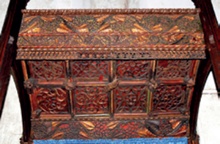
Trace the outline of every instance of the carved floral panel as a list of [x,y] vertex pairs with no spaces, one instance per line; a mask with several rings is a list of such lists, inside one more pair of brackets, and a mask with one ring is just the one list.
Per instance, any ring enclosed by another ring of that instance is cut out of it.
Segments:
[[109,75],[109,61],[71,61],[71,75],[75,78],[92,79],[98,80],[101,81],[105,79],[107,79],[108,81]]
[[74,98],[73,100],[75,108],[75,113],[78,114],[108,114],[109,112],[109,97],[108,93],[105,92],[105,88],[100,86],[99,87],[93,86],[89,86],[87,87],[77,87],[74,91]]
[[151,61],[143,60],[135,61],[135,60],[133,61],[116,61],[116,74],[118,79],[126,80],[139,79],[148,79],[150,77]]
[[35,112],[40,112],[48,114],[57,114],[67,113],[69,112],[68,107],[68,95],[67,91],[62,88],[35,88],[33,92],[33,94],[31,94],[32,106],[32,110]]
[[167,137],[182,137],[180,136],[186,137],[188,128],[188,119],[162,119],[140,120],[104,120],[96,119],[94,120],[87,120],[79,121],[81,120],[57,121],[32,121],[32,136],[36,139],[94,139],[121,139],[134,138]]
[[147,103],[147,93],[146,86],[120,86],[122,87],[117,87],[114,91],[114,101],[115,113],[146,113]]
[[61,61],[28,61],[28,65],[30,70],[30,76],[33,78],[45,80],[56,80],[61,78],[65,78],[66,77],[66,73],[65,62]]
[[186,86],[180,85],[161,85],[157,87],[153,94],[152,103],[152,112],[161,112],[165,114],[167,112],[184,113],[186,110],[187,97]]
[[156,78],[170,79],[181,78],[190,77],[191,71],[192,73],[192,68],[194,61],[190,60],[159,60],[157,61],[156,72]]

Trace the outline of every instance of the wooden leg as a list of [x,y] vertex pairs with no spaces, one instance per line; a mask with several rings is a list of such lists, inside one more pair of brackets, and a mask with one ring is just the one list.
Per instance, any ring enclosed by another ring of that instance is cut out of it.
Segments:
[[18,91],[18,94],[20,102],[22,116],[23,130],[23,135],[21,141],[21,143],[28,142],[30,141],[30,132],[31,126],[30,117],[31,111],[29,97],[25,89],[24,89],[22,69],[21,68],[21,63],[19,61],[15,61],[13,64],[12,69],[11,71]]
[[191,144],[199,144],[199,137],[198,137],[196,129],[197,123],[198,114],[200,102],[204,86],[209,73],[210,73],[211,67],[211,61],[208,54],[207,55],[207,59],[201,61],[200,68],[199,66],[197,77],[194,91],[192,101],[190,113],[190,138]]

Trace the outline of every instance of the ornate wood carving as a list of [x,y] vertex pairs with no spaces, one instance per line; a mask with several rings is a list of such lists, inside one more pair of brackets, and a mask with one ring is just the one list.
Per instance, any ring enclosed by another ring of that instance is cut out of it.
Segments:
[[140,61],[116,61],[116,74],[118,79],[126,80],[143,79],[148,79],[150,77],[151,65],[151,61],[142,61],[138,60]]
[[[21,49],[18,52],[17,59],[63,59],[65,56],[65,59],[152,59],[157,58],[161,59],[174,58],[205,58],[203,39],[203,34],[201,33],[200,22],[197,10],[183,10],[179,11],[175,10],[129,10],[125,13],[120,10],[107,10],[83,11],[80,10],[68,11],[24,11],[23,24],[20,31],[18,44]],[[46,48],[40,53],[36,52],[38,48]],[[119,11],[121,15],[113,13],[115,11]],[[139,51],[133,52],[134,46]],[[49,49],[56,49],[55,53]],[[61,16],[56,14],[64,12]],[[156,16],[153,12],[159,13]],[[129,52],[125,49],[122,48],[128,48]],[[44,16],[50,13],[50,16]],[[156,46],[157,50],[152,48]],[[98,11],[102,11],[102,13],[98,13]],[[83,13],[88,13],[85,15],[81,14]],[[185,12],[190,11],[189,14]],[[160,33],[166,33],[163,35]]]
[[114,97],[115,109],[115,113],[146,113],[147,103],[147,93],[146,86],[120,86],[122,87],[117,87],[114,91]]
[[30,11],[28,10],[23,12],[25,14],[18,41],[17,59],[23,61],[26,88],[33,91],[30,95],[32,110],[32,130],[34,139],[60,139],[71,138],[76,139],[121,138],[144,137],[170,137],[189,136],[189,108],[191,103],[193,90],[200,59],[206,58],[205,49],[198,10],[90,10]]
[[100,81],[106,79],[108,80],[109,74],[109,61],[71,61],[70,64],[71,70],[71,74],[74,78],[89,79],[95,79]]
[[68,107],[68,102],[67,91],[61,88],[36,88],[35,90],[34,88],[34,92],[31,96],[32,109],[34,113],[35,112],[38,113],[39,111],[46,114],[58,114],[67,113],[69,112]]
[[150,137],[156,137],[161,136],[165,137],[180,136],[187,136],[187,130],[188,124],[187,119],[164,119],[160,120],[156,119],[152,120],[106,120],[104,119],[100,120],[96,119],[91,121],[85,120],[77,121],[73,120],[61,121],[32,121],[32,131],[34,139],[51,139],[49,138],[58,139],[101,139],[99,138],[106,139],[121,139],[132,138],[143,137],[141,138]]
[[192,60],[164,60],[160,60],[157,62],[156,73],[156,78],[169,79],[173,79],[180,78],[189,77],[192,71]]
[[[198,47],[191,47],[186,45],[184,46],[169,46],[165,48],[160,48],[160,46],[151,46],[148,48],[137,48],[131,49],[133,48],[100,48],[96,48],[90,50],[89,48],[84,48],[78,49],[72,48],[68,49],[64,48],[41,48],[43,49],[35,48],[31,49],[33,48],[18,49],[17,52],[17,59],[19,60],[23,59],[34,60],[39,60],[44,59],[51,60],[55,59],[60,60],[72,60],[70,59],[79,60],[100,60],[125,59],[130,60],[135,59],[133,60],[140,59],[203,59],[206,57],[205,54],[205,48],[204,46]],[[100,51],[95,51],[98,50]]]
[[47,81],[52,80],[56,80],[61,78],[65,78],[66,76],[65,62],[61,61],[29,61],[28,64],[30,68],[30,75],[31,77],[36,79],[47,80]]
[[92,86],[94,87],[77,87],[74,92],[74,102],[76,114],[98,114],[109,113],[109,96],[107,92],[106,94],[104,87],[96,87]]
[[178,85],[159,85],[156,89],[153,95],[152,105],[152,112],[159,112],[163,113],[168,112],[179,112],[183,113],[186,111],[187,97],[186,99],[187,94],[186,90],[186,86]]

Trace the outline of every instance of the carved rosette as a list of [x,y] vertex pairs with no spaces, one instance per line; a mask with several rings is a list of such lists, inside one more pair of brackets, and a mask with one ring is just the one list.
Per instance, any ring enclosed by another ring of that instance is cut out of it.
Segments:
[[106,94],[104,87],[101,87],[90,86],[86,87],[77,87],[74,91],[73,99],[76,114],[108,114],[109,112],[109,97],[107,92]]
[[114,97],[115,113],[146,113],[147,103],[147,95],[146,86],[124,86],[122,87],[117,87],[114,91]]

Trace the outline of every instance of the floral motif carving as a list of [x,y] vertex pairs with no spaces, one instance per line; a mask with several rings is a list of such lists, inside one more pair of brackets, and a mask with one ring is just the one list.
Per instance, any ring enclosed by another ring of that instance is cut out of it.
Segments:
[[35,91],[33,92],[35,93],[31,94],[32,105],[33,111],[39,111],[39,110],[43,113],[49,114],[60,113],[68,113],[68,102],[67,93],[64,89],[60,88],[49,88],[51,89],[45,88],[37,88],[33,90]]
[[108,79],[109,75],[109,61],[71,61],[71,72],[73,77],[76,78],[97,78],[99,80],[103,80],[103,78],[104,78]]
[[60,78],[65,78],[66,74],[65,66],[65,62],[59,61],[28,61],[28,64],[30,68],[30,74],[32,78],[47,80],[56,80]]
[[186,99],[187,101],[186,94],[186,86],[176,85],[159,85],[156,89],[153,95],[153,99],[152,102],[153,106],[152,111],[155,112],[185,112],[186,110]]
[[109,98],[108,93],[105,92],[105,87],[97,87],[93,86],[89,87],[90,86],[86,87],[77,87],[74,92],[75,108],[76,114],[98,114],[109,113]]
[[158,60],[157,64],[156,73],[156,78],[170,79],[177,78],[185,78],[187,75],[189,78],[189,75],[192,70],[192,60]]
[[119,80],[120,79],[126,80],[135,79],[148,79],[150,75],[151,65],[151,61],[141,60],[137,61],[133,60],[135,61],[116,61],[116,74]]
[[157,137],[166,136],[170,137],[187,136],[188,119],[161,119],[163,120],[154,119],[152,120],[113,120],[107,120],[77,121],[73,120],[65,121],[32,121],[32,131],[34,139],[93,139],[117,139],[138,138]]
[[117,87],[114,91],[114,98],[115,112],[118,113],[146,113],[147,101],[147,95],[146,86],[123,86],[125,87],[120,86],[122,87]]

